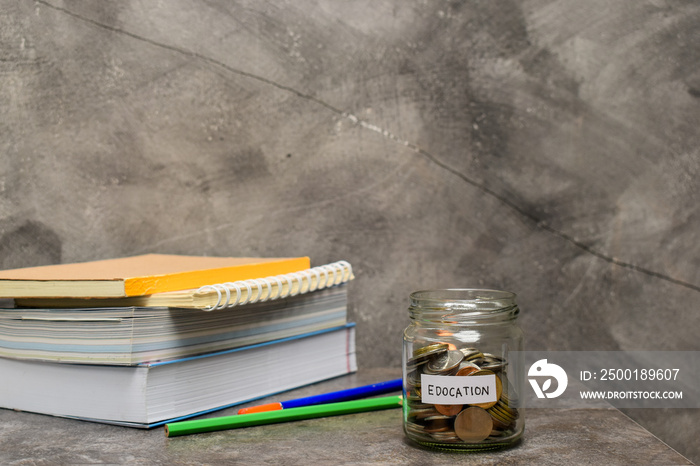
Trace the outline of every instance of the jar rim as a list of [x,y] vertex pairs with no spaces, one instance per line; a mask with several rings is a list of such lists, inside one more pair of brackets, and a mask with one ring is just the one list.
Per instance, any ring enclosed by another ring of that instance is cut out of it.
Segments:
[[500,300],[510,301],[515,302],[516,294],[512,292],[492,289],[462,288],[448,288],[446,289],[429,289],[412,292],[410,295],[411,300],[420,301],[446,302],[461,301],[475,303],[483,302],[490,303]]
[[516,294],[512,292],[490,289],[453,288],[451,289],[436,289],[416,291],[410,294],[410,305],[409,310],[412,316],[420,315],[424,318],[432,319],[449,317],[453,318],[458,315],[463,319],[476,319],[493,318],[505,314],[514,318],[519,312],[516,302]]

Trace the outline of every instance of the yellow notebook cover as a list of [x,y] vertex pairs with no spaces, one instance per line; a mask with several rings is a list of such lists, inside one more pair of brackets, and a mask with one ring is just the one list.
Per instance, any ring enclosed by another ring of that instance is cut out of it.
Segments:
[[234,281],[296,272],[310,267],[310,259],[306,257],[282,258],[265,258],[207,257],[159,254],[149,254],[129,257],[88,262],[32,267],[0,271],[0,298],[60,297],[97,298],[131,297],[196,288],[213,283]]
[[26,308],[99,308],[122,307],[165,307],[210,310],[228,308],[246,304],[287,298],[324,289],[330,287],[343,284],[354,279],[351,264],[343,260],[311,268],[284,274],[263,276],[256,278],[208,284],[198,288],[158,293],[141,296],[120,297],[116,298],[44,297],[14,298],[15,306]]

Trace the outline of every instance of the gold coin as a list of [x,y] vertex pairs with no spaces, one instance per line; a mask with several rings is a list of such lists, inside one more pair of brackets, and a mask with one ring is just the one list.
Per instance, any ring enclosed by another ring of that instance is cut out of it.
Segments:
[[470,443],[480,442],[488,437],[493,429],[493,420],[490,414],[482,408],[473,406],[460,412],[455,419],[454,429],[457,436],[465,442]]
[[503,413],[492,408],[488,410],[488,412],[494,420],[494,426],[499,427],[504,429],[509,428],[515,423],[515,419],[514,419],[503,414]]
[[495,409],[499,411],[504,414],[507,418],[512,419],[517,419],[519,416],[517,409],[511,408],[506,407],[499,403],[492,408]]
[[464,359],[468,361],[472,361],[479,360],[483,358],[483,353],[479,352],[465,354],[465,358]]
[[494,427],[501,429],[506,429],[512,424],[512,420],[505,418],[500,412],[496,411],[492,408],[487,411],[492,418]]
[[437,343],[414,349],[413,358],[422,358],[431,356],[445,352],[449,349],[449,345],[446,343]]

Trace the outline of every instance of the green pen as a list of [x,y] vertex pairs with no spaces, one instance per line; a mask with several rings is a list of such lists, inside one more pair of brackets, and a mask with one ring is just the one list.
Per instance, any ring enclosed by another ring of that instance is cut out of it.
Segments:
[[399,395],[356,400],[292,408],[280,410],[197,420],[193,420],[170,423],[165,425],[166,436],[170,437],[260,425],[340,415],[394,408],[402,406],[403,397]]

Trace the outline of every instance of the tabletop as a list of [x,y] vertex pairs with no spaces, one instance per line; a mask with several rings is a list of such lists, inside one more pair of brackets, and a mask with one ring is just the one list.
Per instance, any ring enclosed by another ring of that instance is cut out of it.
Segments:
[[[406,440],[402,430],[401,410],[394,409],[168,438],[162,428],[142,430],[0,409],[0,464],[189,464],[363,464],[504,464],[668,464],[693,464],[616,408],[604,409],[527,409],[524,438],[517,446],[498,451],[471,453],[436,452],[418,447]],[[374,383],[400,377],[400,370],[375,368],[305,387],[277,396],[274,400],[284,400]],[[206,415],[210,417],[235,414],[237,407]],[[273,401],[272,397],[251,404]]]

